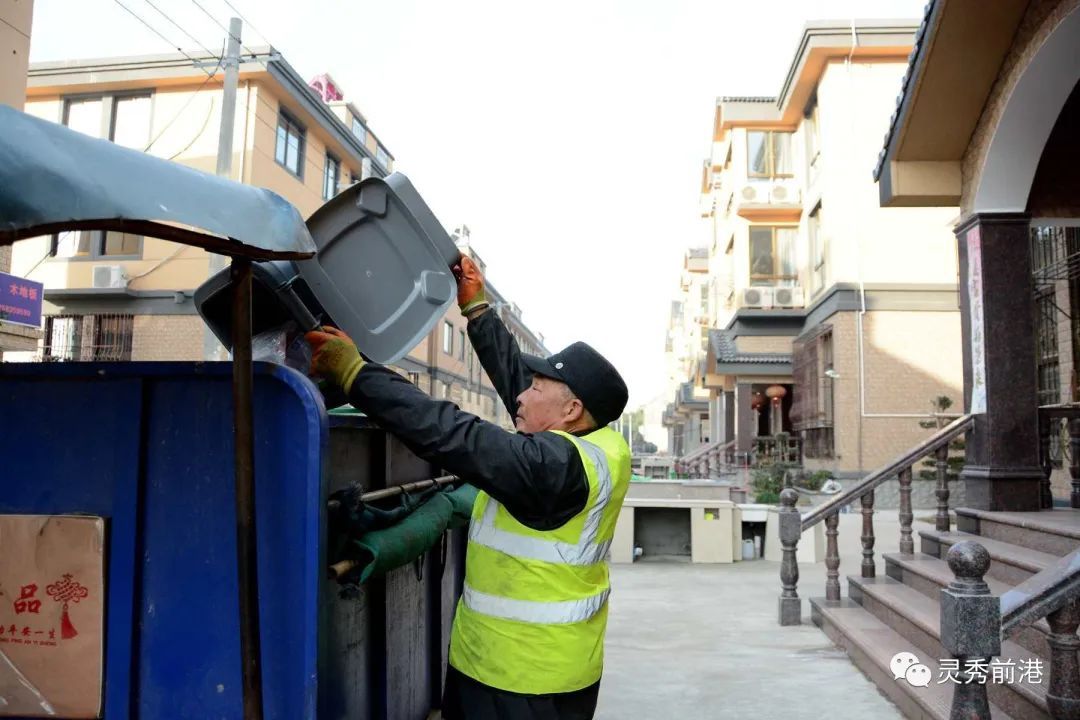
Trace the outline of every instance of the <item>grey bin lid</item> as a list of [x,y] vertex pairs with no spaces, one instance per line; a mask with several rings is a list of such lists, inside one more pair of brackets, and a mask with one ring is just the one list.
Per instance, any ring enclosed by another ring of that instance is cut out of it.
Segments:
[[456,295],[456,282],[449,267],[459,262],[460,254],[452,240],[405,176],[395,172],[386,178],[368,178],[344,191],[317,210],[306,222],[318,250],[314,258],[296,263],[301,276],[328,315],[349,335],[368,359],[381,363],[394,363],[416,346],[448,310]]

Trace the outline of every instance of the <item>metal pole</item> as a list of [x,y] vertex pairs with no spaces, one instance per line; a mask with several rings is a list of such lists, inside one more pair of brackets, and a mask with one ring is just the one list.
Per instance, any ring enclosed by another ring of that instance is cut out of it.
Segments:
[[256,510],[254,479],[253,394],[252,339],[252,272],[250,259],[235,258],[231,266],[231,279],[234,290],[232,315],[234,447],[239,614],[244,720],[261,720],[263,716],[257,562]]
[[[242,21],[238,18],[230,18],[229,35],[226,55],[222,62],[224,74],[221,122],[219,130],[219,135],[216,174],[220,177],[231,178],[239,63],[241,44]],[[222,359],[219,355],[221,349],[217,338],[207,325],[204,332],[204,357],[209,360]],[[225,256],[211,253],[209,259],[209,277],[225,268],[227,264]]]

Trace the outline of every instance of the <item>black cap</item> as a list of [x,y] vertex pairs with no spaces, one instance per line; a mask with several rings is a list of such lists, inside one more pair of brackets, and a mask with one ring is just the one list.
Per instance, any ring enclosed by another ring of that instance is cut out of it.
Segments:
[[584,342],[576,342],[547,359],[531,355],[522,355],[524,363],[533,373],[564,382],[581,401],[600,427],[606,426],[620,417],[628,401],[628,389],[622,377],[611,363],[593,348]]

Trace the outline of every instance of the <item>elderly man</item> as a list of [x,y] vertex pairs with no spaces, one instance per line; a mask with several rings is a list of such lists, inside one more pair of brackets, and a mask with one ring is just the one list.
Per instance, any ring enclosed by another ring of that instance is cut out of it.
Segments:
[[453,626],[443,708],[445,720],[587,719],[593,717],[602,669],[609,589],[606,555],[630,477],[630,452],[622,436],[606,426],[620,416],[627,402],[627,387],[615,368],[590,346],[579,342],[546,359],[522,354],[510,333],[488,306],[481,273],[468,256],[454,270],[458,280],[458,300],[479,358],[519,430],[509,433],[444,401],[433,400],[395,372],[363,360],[351,340],[330,327],[307,335],[314,350],[312,371],[341,385],[351,402],[426,460],[466,479],[480,490],[470,525],[465,584]]

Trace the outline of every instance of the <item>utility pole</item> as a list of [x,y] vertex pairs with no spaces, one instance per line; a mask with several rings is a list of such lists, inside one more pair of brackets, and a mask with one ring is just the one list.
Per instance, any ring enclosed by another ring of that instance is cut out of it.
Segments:
[[[222,62],[224,73],[223,94],[216,169],[218,177],[231,178],[237,90],[241,43],[242,20],[234,17],[230,19],[226,56]],[[204,356],[207,360],[224,359],[221,346],[214,334],[207,325],[204,337]],[[212,276],[227,266],[226,256],[211,253],[209,261],[209,275]]]

